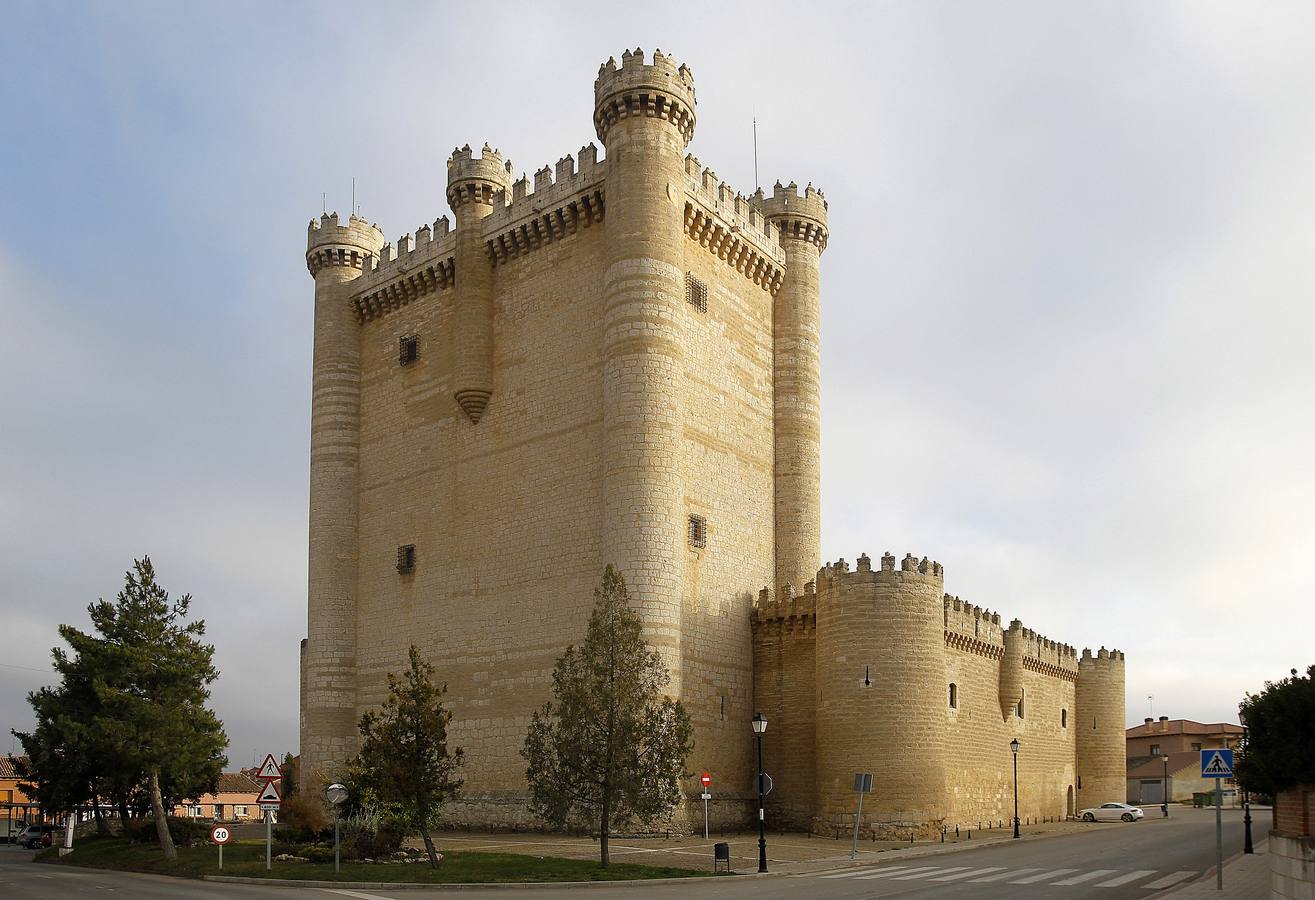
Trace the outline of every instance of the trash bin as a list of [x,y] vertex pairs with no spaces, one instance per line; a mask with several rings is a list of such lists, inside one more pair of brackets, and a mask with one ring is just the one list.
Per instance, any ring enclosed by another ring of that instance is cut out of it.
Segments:
[[729,843],[725,842],[719,842],[714,844],[714,872],[718,871],[723,861],[728,874],[730,871],[730,856]]

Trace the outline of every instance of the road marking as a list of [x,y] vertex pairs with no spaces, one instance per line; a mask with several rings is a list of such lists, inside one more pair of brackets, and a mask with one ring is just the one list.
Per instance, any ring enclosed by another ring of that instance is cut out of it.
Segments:
[[[822,875],[821,878],[830,879],[838,879],[851,877],[868,873],[870,874],[870,869],[859,868],[832,874]],[[903,866],[894,868],[901,869],[907,869],[908,867]]]
[[1064,880],[1052,882],[1053,885],[1060,886],[1069,886],[1079,884],[1109,875],[1113,874],[1118,870],[1110,870],[1100,869],[1083,873]]
[[1065,868],[1047,871],[1037,875],[1011,881],[1010,884],[1030,884],[1039,882],[1054,877],[1078,871],[1077,869],[1071,868]]
[[[956,872],[972,868],[970,867],[961,867],[939,868],[934,867],[931,874]],[[927,877],[929,873],[912,873],[900,876],[893,880],[912,880]]]
[[320,888],[324,892],[357,898],[361,900],[389,900],[391,899],[380,895],[358,892],[342,889],[328,889]]
[[869,880],[897,875],[905,876],[917,872],[928,874],[936,869],[936,867],[922,867],[911,869],[907,867],[897,867],[888,869],[870,875],[862,876],[859,880]]
[[1140,879],[1150,875],[1156,874],[1156,870],[1137,870],[1095,885],[1097,887],[1117,887]]
[[1153,889],[1157,889],[1169,887],[1194,876],[1198,873],[1193,870],[1182,870],[1166,876],[1154,882],[1144,885],[1143,888]]
[[1035,867],[1029,867],[1010,870],[1006,869],[998,874],[980,878],[974,878],[971,883],[987,883],[999,881],[1012,876],[1019,875],[1030,872],[1038,872],[1042,869]]
[[[970,869],[966,871],[955,874],[946,875],[929,879],[930,881],[943,882],[954,881],[976,875],[983,875],[987,873],[1003,871],[1004,867],[985,867],[987,868]],[[1003,874],[997,877],[1005,877]]]

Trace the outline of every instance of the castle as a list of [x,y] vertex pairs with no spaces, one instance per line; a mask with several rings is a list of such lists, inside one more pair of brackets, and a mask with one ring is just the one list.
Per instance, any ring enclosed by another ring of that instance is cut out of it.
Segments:
[[301,748],[305,770],[333,777],[355,749],[358,716],[385,696],[387,671],[399,671],[415,642],[448,682],[453,741],[466,750],[465,792],[448,812],[456,824],[530,825],[520,750],[531,712],[547,699],[552,665],[567,645],[581,640],[603,566],[617,564],[695,727],[693,769],[714,775],[713,821],[746,822],[754,799],[751,717],[767,714],[766,766],[776,779],[770,807],[779,824],[825,827],[852,819],[854,771],[877,775],[864,822],[964,823],[1007,818],[1012,807],[1009,740],[1023,742],[1021,815],[1055,816],[1123,795],[1123,657],[1118,652],[1082,655],[944,593],[941,565],[908,557],[819,565],[819,273],[828,238],[827,199],[811,185],[743,196],[686,153],[697,123],[691,70],[663,54],[634,51],[601,66],[595,85],[594,127],[606,158],[591,144],[519,180],[497,150],[458,148],[447,162],[446,195],[452,214],[388,244],[379,228],[354,215],[311,221],[305,259],[315,284],[308,620],[301,660]]

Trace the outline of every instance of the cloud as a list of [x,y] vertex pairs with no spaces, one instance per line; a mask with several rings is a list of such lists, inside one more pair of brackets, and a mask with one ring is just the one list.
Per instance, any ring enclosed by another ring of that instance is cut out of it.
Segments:
[[832,235],[823,263],[823,556],[914,550],[946,563],[949,590],[1065,642],[1118,645],[1129,653],[1129,718],[1155,693],[1157,714],[1229,719],[1242,693],[1311,660],[1300,629],[1312,584],[1313,339],[1315,115],[1305,95],[1315,75],[1309,5],[1001,6],[836,4],[814,8],[756,3],[700,5],[656,19],[639,3],[594,20],[569,6],[381,8],[362,18],[335,7],[245,5],[203,17],[171,5],[88,7],[75,16],[19,8],[0,42],[13,71],[0,94],[25,136],[0,148],[10,184],[0,217],[0,435],[0,596],[23,638],[0,677],[0,717],[19,724],[59,622],[81,622],[86,603],[115,593],[133,557],[149,552],[173,592],[193,592],[225,673],[214,694],[237,758],[296,746],[297,643],[304,631],[311,286],[302,264],[304,222],[326,204],[345,213],[353,175],[364,213],[394,237],[445,212],[443,161],[453,145],[491,141],[528,173],[593,140],[591,86],[598,62],[628,46],[661,47],[692,65],[700,94],[694,153],[746,192],[754,186],[753,119],[757,117],[760,180],[812,181],[828,192]]

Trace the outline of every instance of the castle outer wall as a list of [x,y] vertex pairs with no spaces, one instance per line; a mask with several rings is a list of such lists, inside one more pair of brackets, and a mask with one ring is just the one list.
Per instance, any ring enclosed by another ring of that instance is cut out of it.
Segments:
[[1124,662],[1118,650],[1083,653],[1034,633],[1016,620],[1002,628],[999,616],[944,593],[943,569],[938,563],[886,554],[877,568],[863,555],[852,572],[844,560],[824,566],[799,596],[777,600],[764,591],[754,612],[755,692],[770,721],[766,768],[779,775],[769,800],[774,820],[827,834],[852,828],[857,798],[852,785],[856,772],[874,774],[873,794],[864,800],[863,834],[907,837],[911,829],[928,837],[948,829],[1007,825],[1014,815],[1012,740],[1019,740],[1019,815],[1024,821],[1070,816],[1083,806],[1118,799],[1123,786],[1112,780],[1111,761],[1123,744],[1099,723],[1123,720]]

